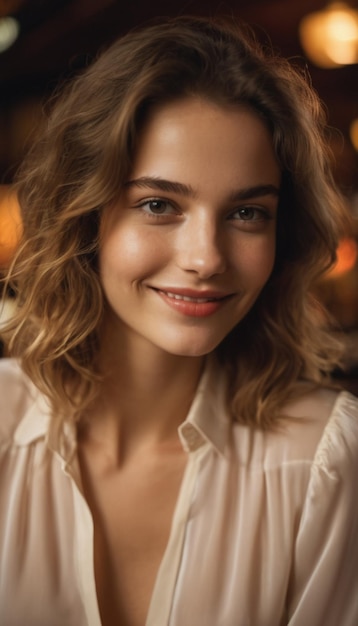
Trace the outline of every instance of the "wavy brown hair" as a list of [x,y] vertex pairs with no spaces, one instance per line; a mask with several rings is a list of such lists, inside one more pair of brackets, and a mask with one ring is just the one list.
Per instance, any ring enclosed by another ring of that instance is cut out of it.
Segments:
[[344,220],[343,203],[330,174],[330,156],[324,139],[325,121],[320,103],[302,72],[258,43],[249,28],[218,20],[183,17],[134,30],[117,41],[56,97],[43,134],[30,151],[18,175],[17,188],[24,224],[23,239],[7,277],[17,294],[17,313],[3,333],[7,340],[9,352],[20,359],[23,368],[38,388],[49,397],[56,414],[77,416],[100,390],[101,377],[97,367],[101,325],[105,304],[97,269],[98,232],[102,211],[116,200],[130,171],[139,131],[152,107],[184,97],[200,96],[220,105],[248,106],[264,120],[270,130],[275,151],[282,170],[282,187],[279,205],[276,261],[272,275],[251,311],[217,349],[230,373],[231,405],[237,420],[267,426],[273,424],[279,409],[300,378],[319,383],[334,363],[335,347],[322,322],[322,316],[310,293],[313,283],[335,260],[335,252]]

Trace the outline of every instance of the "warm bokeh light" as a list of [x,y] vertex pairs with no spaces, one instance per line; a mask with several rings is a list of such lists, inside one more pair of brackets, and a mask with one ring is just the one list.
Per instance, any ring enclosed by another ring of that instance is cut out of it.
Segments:
[[358,118],[354,120],[353,120],[350,126],[350,138],[353,145],[356,150],[358,151]]
[[14,18],[10,16],[5,16],[7,17],[0,18],[0,54],[6,50],[11,47],[18,37],[20,30],[19,22]]
[[302,45],[309,59],[318,66],[324,68],[329,68],[358,63],[358,11],[341,2],[330,3],[324,10],[311,13],[305,16],[302,20],[299,27],[299,32]]
[[4,268],[9,264],[18,244],[19,239],[21,235],[22,226],[20,214],[20,210],[16,195],[10,185],[0,185],[0,267]]
[[357,261],[358,253],[358,246],[356,240],[350,237],[342,239],[337,250],[337,261],[333,268],[326,274],[326,278],[334,278],[339,277],[353,269]]

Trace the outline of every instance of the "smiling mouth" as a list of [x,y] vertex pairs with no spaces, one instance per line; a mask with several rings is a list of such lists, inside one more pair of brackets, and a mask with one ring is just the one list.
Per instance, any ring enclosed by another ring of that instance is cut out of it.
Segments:
[[156,288],[152,288],[170,308],[174,309],[178,313],[191,317],[202,318],[210,316],[220,310],[227,300],[231,299],[234,294],[225,294],[207,291],[202,294],[189,289],[177,290],[173,291]]
[[195,303],[199,304],[203,303],[221,301],[229,296],[211,297],[193,297],[179,294],[168,291],[165,291],[158,289],[158,292],[163,294],[166,296],[175,300]]

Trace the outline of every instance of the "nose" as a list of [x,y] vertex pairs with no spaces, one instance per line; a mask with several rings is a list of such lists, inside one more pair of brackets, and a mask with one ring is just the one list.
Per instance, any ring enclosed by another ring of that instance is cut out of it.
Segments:
[[207,279],[218,274],[225,272],[227,265],[227,258],[222,234],[219,227],[214,218],[203,215],[197,219],[189,220],[181,232],[178,248],[178,264],[184,271],[196,273],[201,279]]

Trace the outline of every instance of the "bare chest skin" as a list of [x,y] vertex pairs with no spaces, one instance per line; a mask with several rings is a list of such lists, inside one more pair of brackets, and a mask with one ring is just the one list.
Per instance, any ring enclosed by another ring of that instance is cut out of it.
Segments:
[[186,463],[186,456],[178,444],[174,444],[159,451],[141,451],[119,467],[112,468],[98,452],[87,446],[80,447],[79,454],[85,495],[94,519],[94,538],[95,574],[98,602],[103,626],[144,626],[146,619],[157,573],[168,542],[173,515]]

